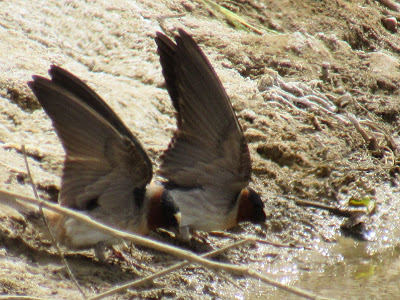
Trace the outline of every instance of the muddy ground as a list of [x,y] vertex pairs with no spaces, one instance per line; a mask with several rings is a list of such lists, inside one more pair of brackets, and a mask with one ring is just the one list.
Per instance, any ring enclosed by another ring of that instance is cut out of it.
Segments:
[[[50,64],[60,65],[82,78],[106,100],[143,143],[154,162],[167,146],[175,126],[174,111],[164,86],[154,40],[156,30],[172,35],[180,27],[191,33],[212,62],[226,89],[248,140],[253,162],[253,187],[262,193],[268,218],[266,230],[245,223],[228,233],[236,237],[251,236],[277,243],[308,246],[304,248],[279,248],[262,243],[244,246],[219,256],[217,260],[248,266],[290,285],[302,287],[323,296],[346,299],[389,299],[397,296],[400,265],[398,248],[400,223],[399,216],[400,196],[398,184],[399,162],[399,77],[400,41],[394,18],[400,15],[375,1],[314,1],[310,0],[230,1],[223,4],[262,30],[263,35],[235,29],[218,14],[218,18],[200,1],[31,1],[0,1],[0,188],[32,196],[20,146],[26,144],[29,162],[40,196],[53,201],[57,199],[64,152],[46,116],[26,84],[33,74],[46,75]],[[80,299],[81,295],[67,274],[55,250],[34,226],[15,210],[0,206],[0,294],[62,299]],[[140,298],[145,299],[171,298],[186,299],[278,299],[289,296],[257,281],[228,274],[221,276],[197,266],[191,266],[157,280],[153,283],[112,297],[116,299]],[[177,262],[177,258],[132,245],[128,250],[121,248],[127,261],[120,261],[110,255],[107,262],[99,262],[92,251],[76,252],[66,251],[66,257],[82,289],[90,296]],[[297,206],[295,200],[307,200],[344,208],[349,198],[377,200],[375,212],[363,220],[355,237],[346,237],[340,227],[347,218],[316,208]],[[233,237],[209,235],[209,247],[216,248],[232,242]],[[153,233],[152,238],[176,242],[162,233]]]

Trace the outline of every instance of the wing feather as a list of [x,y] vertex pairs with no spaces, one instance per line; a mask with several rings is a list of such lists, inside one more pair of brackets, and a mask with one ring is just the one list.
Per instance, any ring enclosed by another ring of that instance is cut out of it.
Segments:
[[[96,200],[98,205],[117,210],[132,205],[133,193],[134,188],[144,188],[152,179],[152,169],[150,160],[139,142],[103,100],[85,84],[73,75],[60,68],[53,66],[49,73],[54,76],[53,81],[39,76],[33,76],[33,80],[28,84],[51,119],[66,152],[60,195],[60,205],[81,209],[86,209],[92,200]],[[118,193],[110,193],[110,191],[121,191]]]
[[251,161],[248,146],[229,99],[215,71],[202,51],[191,37],[184,30],[179,30],[179,34],[176,38],[176,44],[161,33],[157,33],[156,41],[168,92],[177,111],[177,124],[178,128],[168,148],[162,157],[163,161],[160,168],[160,174],[177,185],[187,186],[216,185],[228,185],[240,190],[248,184],[251,176]]

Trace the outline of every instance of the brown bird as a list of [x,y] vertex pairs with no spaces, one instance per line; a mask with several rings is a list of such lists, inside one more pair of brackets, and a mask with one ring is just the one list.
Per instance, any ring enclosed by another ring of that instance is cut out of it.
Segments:
[[158,51],[167,89],[177,113],[177,129],[169,146],[163,155],[159,173],[168,180],[166,187],[170,190],[170,194],[179,207],[182,214],[181,225],[186,232],[195,230],[208,231],[229,229],[242,221],[249,221],[255,223],[264,223],[266,219],[263,203],[258,193],[248,186],[252,173],[251,160],[247,143],[240,125],[233,110],[230,100],[213,68],[202,51],[189,34],[180,29],[175,43],[163,34],[158,32],[155,40],[158,46]]
[[[49,72],[51,80],[36,75],[28,84],[51,120],[66,153],[59,197],[59,204],[63,206],[84,212],[96,220],[116,228],[143,235],[159,227],[179,229],[180,212],[168,192],[160,185],[150,184],[152,177],[152,163],[138,140],[115,113],[88,85],[72,74],[57,66],[51,66]],[[49,223],[55,226],[53,230],[58,241],[71,248],[85,248],[94,246],[99,243],[110,244],[117,242],[114,238],[69,218],[56,214],[50,214]]]

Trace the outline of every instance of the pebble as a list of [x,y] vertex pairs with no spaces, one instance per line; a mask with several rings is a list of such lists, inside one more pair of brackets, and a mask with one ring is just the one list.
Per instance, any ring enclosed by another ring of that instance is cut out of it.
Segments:
[[394,17],[386,17],[381,20],[381,21],[383,25],[385,28],[393,33],[396,33],[398,31],[397,24],[397,19]]

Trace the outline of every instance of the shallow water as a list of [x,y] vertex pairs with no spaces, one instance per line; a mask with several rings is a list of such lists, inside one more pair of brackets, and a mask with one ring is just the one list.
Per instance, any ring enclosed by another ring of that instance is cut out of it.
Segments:
[[[370,241],[360,241],[338,235],[333,238],[334,243],[319,242],[313,250],[293,251],[293,256],[276,264],[272,264],[268,267],[259,263],[258,268],[281,282],[313,292],[317,295],[335,299],[400,299],[400,232],[399,194],[397,188],[388,185],[377,188],[378,210],[371,218],[371,222],[367,225]],[[270,287],[258,282],[253,281],[245,293],[235,296],[239,299],[299,299],[297,297]],[[378,204],[386,201],[386,206]]]
[[[368,254],[368,243],[355,241],[345,238],[340,241],[336,246],[332,247],[333,252],[329,255],[337,259],[337,263],[316,262],[301,266],[292,269],[280,270],[283,276],[276,275],[276,279],[291,286],[295,286],[313,292],[317,295],[335,299],[399,299],[400,265],[400,247],[394,246],[380,253],[372,254]],[[285,292],[269,287],[264,284],[254,281],[243,294],[237,293],[235,298],[240,299],[298,299],[299,297],[291,295]]]

